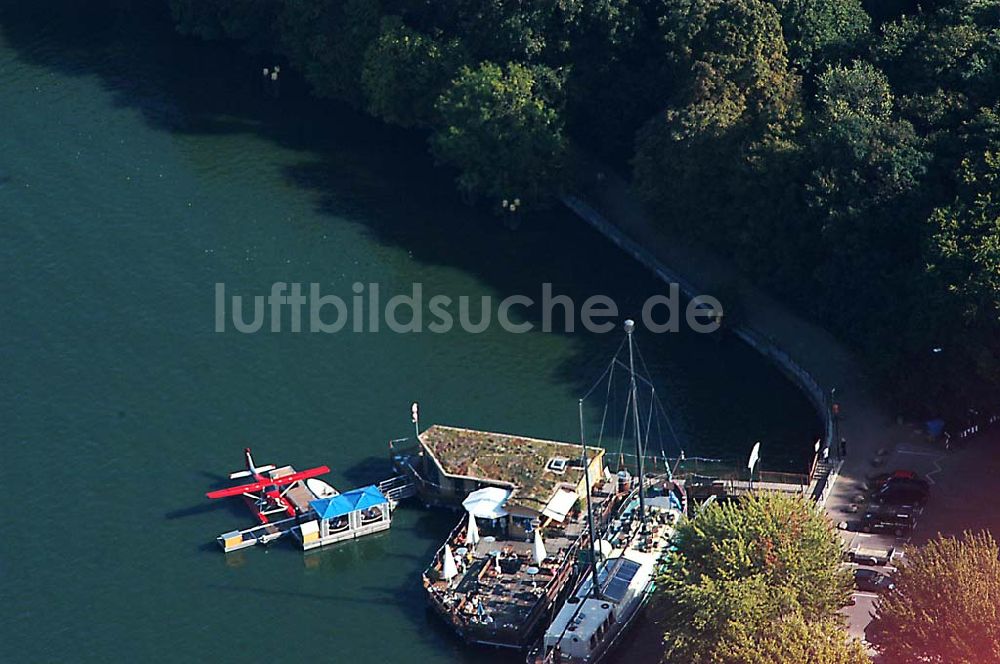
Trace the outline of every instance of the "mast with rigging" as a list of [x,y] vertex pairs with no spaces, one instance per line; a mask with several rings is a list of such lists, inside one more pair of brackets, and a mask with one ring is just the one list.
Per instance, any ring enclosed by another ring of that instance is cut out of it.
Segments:
[[634,320],[628,319],[624,324],[628,342],[629,352],[630,387],[635,433],[636,453],[638,469],[638,478],[639,486],[638,490],[640,519],[642,533],[645,534],[647,529],[645,502],[644,473],[644,451],[642,443],[642,433],[638,405],[638,393],[634,361],[634,345],[633,336],[635,325]]

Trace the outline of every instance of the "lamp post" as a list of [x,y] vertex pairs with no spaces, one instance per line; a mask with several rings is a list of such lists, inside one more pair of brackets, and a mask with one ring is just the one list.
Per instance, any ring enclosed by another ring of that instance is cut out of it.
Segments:
[[832,440],[827,442],[827,448],[831,445],[837,445],[837,453],[839,459],[841,457],[839,444],[840,438],[840,428],[839,424],[840,414],[840,406],[836,399],[837,388],[832,388],[830,394],[831,406],[830,404],[832,426],[833,430]]
[[946,393],[945,378],[946,373],[945,354],[945,348],[942,346],[933,346],[930,351],[933,360],[930,366],[931,373],[930,377],[930,382],[927,387],[927,394],[933,401],[930,405],[931,412],[936,415],[947,416],[942,410],[942,403],[947,401],[944,397]]

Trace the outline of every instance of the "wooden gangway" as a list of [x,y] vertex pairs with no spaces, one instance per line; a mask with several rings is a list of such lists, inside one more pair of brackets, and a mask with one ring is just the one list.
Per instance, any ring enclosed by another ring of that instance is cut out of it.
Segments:
[[404,499],[413,497],[417,495],[417,487],[413,478],[405,474],[399,474],[382,481],[378,484],[378,488],[382,493],[390,502],[393,507]]

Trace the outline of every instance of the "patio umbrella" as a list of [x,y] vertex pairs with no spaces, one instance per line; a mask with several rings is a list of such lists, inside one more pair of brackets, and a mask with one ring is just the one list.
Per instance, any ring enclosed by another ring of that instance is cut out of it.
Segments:
[[547,556],[547,553],[539,529],[535,529],[534,541],[532,550],[534,562],[540,566]]
[[449,581],[457,575],[458,571],[450,546],[446,544],[444,548],[442,577]]
[[490,519],[497,519],[507,515],[504,504],[511,494],[510,490],[503,489],[496,487],[488,487],[470,493],[462,503],[465,509],[479,518]]
[[471,511],[469,514],[469,522],[467,530],[467,540],[470,546],[474,546],[480,541],[480,537],[475,516]]

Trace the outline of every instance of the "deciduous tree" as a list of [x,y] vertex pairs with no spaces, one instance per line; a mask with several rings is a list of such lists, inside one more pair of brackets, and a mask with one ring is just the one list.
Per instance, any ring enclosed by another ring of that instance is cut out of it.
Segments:
[[281,45],[292,63],[312,85],[317,95],[341,100],[362,107],[363,97],[361,81],[364,56],[368,47],[378,37],[381,19],[379,0],[283,0],[283,7],[280,17]]
[[862,645],[856,640],[847,638],[842,627],[831,622],[823,621],[808,622],[800,615],[794,614],[768,623],[762,631],[741,631],[723,656],[726,664],[870,664],[871,660]]
[[369,111],[387,122],[405,127],[429,125],[432,119],[436,100],[456,73],[465,56],[460,43],[456,39],[442,41],[408,28],[397,16],[383,19],[381,33],[368,49],[365,57],[362,78]]
[[966,533],[960,538],[939,537],[913,552],[894,576],[895,590],[881,598],[876,607],[875,617],[869,632],[869,639],[878,651],[895,664],[983,664],[1000,660],[1000,548],[989,533]]
[[822,67],[859,51],[869,34],[871,20],[859,0],[771,0],[780,14],[783,33],[789,50],[789,59],[803,72],[819,72]]
[[431,138],[432,150],[439,160],[457,168],[459,187],[468,193],[483,194],[497,202],[519,198],[526,205],[541,205],[552,199],[558,191],[566,145],[560,113],[561,80],[557,72],[540,67],[532,68],[511,62],[504,68],[486,61],[477,68],[464,67],[448,89],[439,98],[436,106],[440,123]]
[[729,663],[734,652],[743,652],[748,640],[765,633],[782,620],[838,623],[838,610],[848,602],[851,580],[842,568],[842,542],[825,516],[815,505],[801,498],[776,494],[756,494],[734,504],[706,506],[695,518],[682,523],[676,531],[675,551],[658,583],[659,593],[655,613],[663,630],[668,662]]
[[732,238],[744,232],[746,217],[740,210],[750,197],[762,195],[754,178],[769,151],[798,124],[800,117],[799,79],[789,68],[777,10],[764,0],[667,0],[661,22],[670,62],[679,83],[665,110],[653,116],[637,134],[634,164],[636,181],[643,195],[665,218],[690,231],[708,236],[720,234]]

